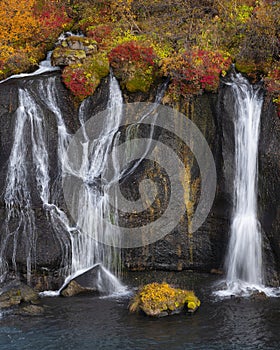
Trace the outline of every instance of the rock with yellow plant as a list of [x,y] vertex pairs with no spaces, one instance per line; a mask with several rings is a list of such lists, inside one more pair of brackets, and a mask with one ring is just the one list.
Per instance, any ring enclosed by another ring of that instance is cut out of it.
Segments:
[[146,285],[139,289],[139,290],[130,302],[129,309],[131,312],[135,312],[142,311],[149,316],[160,317],[178,313],[182,312],[183,310],[187,310],[189,312],[194,312],[200,305],[200,301],[195,295],[193,291],[178,289],[180,288],[175,288],[164,282],[162,283],[158,283],[154,282]]

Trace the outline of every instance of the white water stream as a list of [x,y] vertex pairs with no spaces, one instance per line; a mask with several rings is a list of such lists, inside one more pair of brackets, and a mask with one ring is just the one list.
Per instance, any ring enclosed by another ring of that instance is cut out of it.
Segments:
[[263,94],[260,86],[253,86],[240,74],[236,74],[228,84],[230,86],[234,100],[234,105],[235,117],[234,121],[235,155],[234,202],[230,234],[230,238],[225,265],[226,269],[226,289],[214,293],[220,296],[242,295],[246,296],[257,291],[262,291],[269,295],[275,295],[276,291],[270,288],[264,287],[264,275],[262,259],[262,238],[261,229],[257,214],[257,194],[258,172],[258,145],[259,139],[260,119],[263,100]]

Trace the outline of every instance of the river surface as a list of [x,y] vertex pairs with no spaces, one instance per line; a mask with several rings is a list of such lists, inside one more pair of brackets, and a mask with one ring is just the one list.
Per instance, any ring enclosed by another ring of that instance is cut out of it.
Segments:
[[128,309],[129,295],[116,297],[79,296],[70,298],[56,297],[43,298],[41,302],[46,307],[44,316],[25,317],[9,315],[3,316],[0,320],[0,349],[31,349],[35,350],[58,349],[91,349],[95,350],[114,349],[130,350],[153,349],[279,349],[280,337],[280,298],[255,299],[251,298],[239,298],[217,299],[212,293],[220,277],[206,274],[148,272],[142,273],[137,272],[124,275],[123,280],[132,290],[143,283],[154,281],[165,281],[187,289],[193,289],[202,302],[199,310],[193,314],[182,314],[156,319],[137,314],[129,314]]

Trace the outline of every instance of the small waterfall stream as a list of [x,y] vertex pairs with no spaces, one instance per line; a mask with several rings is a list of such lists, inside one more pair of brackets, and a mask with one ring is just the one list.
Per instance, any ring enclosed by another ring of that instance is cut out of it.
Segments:
[[262,260],[262,243],[261,230],[257,215],[257,204],[258,148],[260,117],[263,99],[260,89],[250,85],[247,80],[238,74],[231,86],[235,101],[236,120],[234,120],[235,150],[235,170],[234,193],[234,204],[227,264],[227,281],[229,285],[244,282],[250,285],[261,285],[263,281]]
[[[114,241],[119,238],[110,233],[104,223],[104,218],[117,221],[117,213],[112,212],[106,188],[106,184],[101,183],[108,166],[107,158],[117,133],[122,115],[122,107],[123,103],[120,89],[117,80],[111,75],[110,79],[109,96],[105,117],[103,121],[103,126],[102,131],[97,140],[90,140],[85,127],[85,114],[87,114],[87,100],[80,106],[79,117],[83,136],[78,159],[74,153],[74,159],[64,159],[63,172],[63,177],[66,182],[68,177],[73,177],[80,180],[81,187],[77,188],[77,222],[76,226],[83,229],[75,233],[71,236],[72,246],[72,272],[82,269],[100,262],[108,269],[118,276],[120,272],[120,253],[115,247],[121,245]],[[110,238],[106,240],[111,243],[110,247],[100,243],[104,240],[105,235]],[[71,187],[71,192],[75,193],[75,189]],[[117,165],[115,171],[118,172]],[[90,232],[90,235],[84,232]]]
[[218,292],[221,295],[245,295],[255,290],[260,290],[264,288],[263,283],[262,248],[262,240],[261,229],[257,215],[257,191],[258,169],[258,149],[260,118],[263,100],[263,94],[260,86],[253,86],[240,74],[234,74],[231,81],[225,83],[230,86],[234,100],[234,109],[235,113],[234,126],[235,148],[235,167],[234,190],[234,202],[230,234],[230,240],[226,260],[226,282],[227,290]]

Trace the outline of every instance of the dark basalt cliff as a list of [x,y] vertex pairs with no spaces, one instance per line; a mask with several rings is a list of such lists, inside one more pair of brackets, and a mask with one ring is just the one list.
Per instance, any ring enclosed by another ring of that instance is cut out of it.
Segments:
[[[227,245],[231,217],[234,167],[234,150],[232,98],[226,85],[222,84],[218,94],[205,94],[196,98],[183,112],[196,124],[207,140],[214,157],[218,179],[215,199],[211,210],[204,224],[193,234],[188,233],[189,214],[188,209],[173,231],[157,242],[139,248],[123,249],[123,264],[126,268],[135,270],[146,269],[180,270],[185,269],[208,272],[212,269],[222,268]],[[280,172],[280,122],[273,104],[265,100],[262,113],[259,149],[259,219],[263,231],[267,277],[270,284],[276,283],[280,267],[280,214],[279,210],[280,188],[279,178]],[[59,181],[57,177],[58,172],[57,149],[57,125],[53,114],[40,99],[36,97],[39,82],[43,82],[50,74],[19,79],[12,79],[0,85],[0,165],[0,193],[4,194],[8,161],[12,149],[16,110],[18,106],[18,88],[28,86],[43,112],[45,120],[51,182],[53,192]],[[38,197],[34,196],[32,200],[36,226],[36,243],[33,251],[34,275],[48,274],[53,277],[70,259],[70,242],[66,232],[62,228],[59,236],[54,231]],[[161,170],[148,162],[142,162],[136,172],[124,179],[121,184],[122,191],[127,198],[134,200],[138,197],[137,186],[145,178],[162,180]],[[59,103],[66,126],[71,134],[79,129],[78,113],[68,92],[61,82],[59,73],[51,73],[51,76],[56,76],[56,87],[59,98]],[[26,237],[18,236],[16,251],[12,236],[6,242],[0,241],[8,262],[13,266],[12,259],[16,264],[19,272],[25,273],[26,249]],[[199,170],[195,161],[187,150],[179,151],[189,160],[189,185],[192,189],[191,206],[195,209],[200,193],[198,184]],[[106,77],[90,100],[88,106],[92,115],[106,108],[108,97],[108,80]],[[165,205],[167,188],[159,194],[157,206],[147,212],[147,218],[128,216],[122,218],[124,226],[134,225],[141,226],[147,219],[152,220],[160,214],[160,207]],[[155,90],[148,94],[132,94],[124,97],[129,102],[154,100]],[[170,140],[170,135],[160,132],[156,135],[160,141],[176,149],[182,146],[175,140]],[[6,209],[2,195],[0,203],[0,233],[5,229]],[[34,169],[30,169],[29,185],[31,189],[37,184],[34,180]],[[56,201],[64,208],[62,189]],[[30,141],[26,130],[27,151]],[[168,182],[163,181],[161,185],[168,187]],[[52,282],[48,287],[54,287],[56,283]],[[185,180],[181,179],[183,188]],[[16,225],[12,221],[11,226]]]

